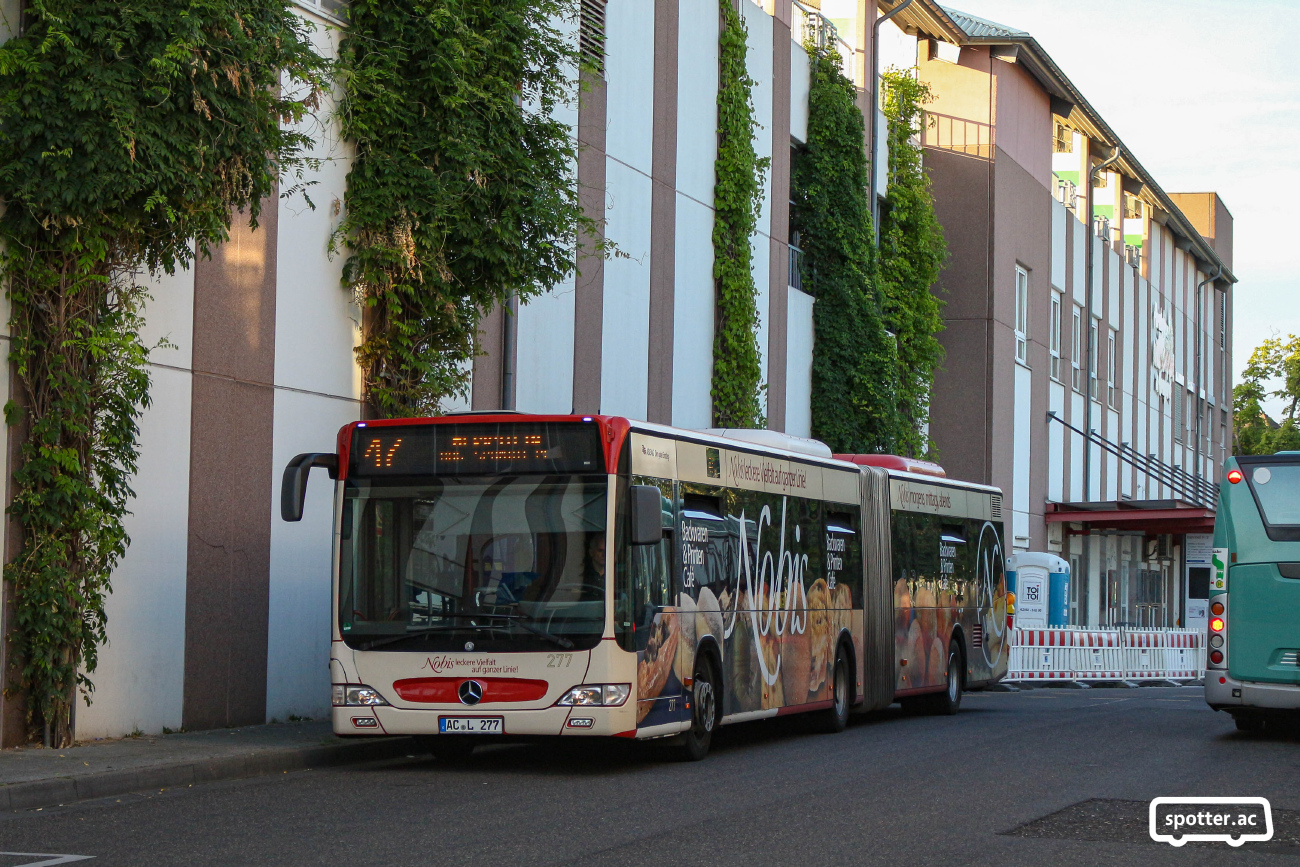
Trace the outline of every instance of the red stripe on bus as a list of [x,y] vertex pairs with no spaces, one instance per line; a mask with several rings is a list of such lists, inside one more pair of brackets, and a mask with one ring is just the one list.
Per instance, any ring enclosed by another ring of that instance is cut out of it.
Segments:
[[403,700],[421,703],[460,703],[458,691],[461,684],[468,680],[474,680],[483,686],[483,696],[480,703],[535,701],[544,697],[549,687],[547,681],[516,678],[457,678],[413,678],[396,681],[393,685],[394,689]]
[[825,700],[798,705],[785,706],[778,709],[777,716],[781,716],[810,711],[828,709],[833,706],[833,700]]

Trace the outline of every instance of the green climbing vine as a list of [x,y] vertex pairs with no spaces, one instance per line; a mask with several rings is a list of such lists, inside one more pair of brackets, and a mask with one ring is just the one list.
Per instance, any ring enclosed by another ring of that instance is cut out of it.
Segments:
[[731,0],[719,0],[722,22],[719,39],[718,144],[714,200],[715,218],[713,233],[716,314],[711,395],[713,424],[718,427],[759,428],[765,425],[761,377],[761,358],[757,338],[759,319],[752,268],[751,240],[761,211],[763,175],[771,160],[757,157],[753,144],[757,127],[751,94],[753,83],[746,70],[746,29]]
[[281,0],[153,0],[145,4],[112,0],[27,0],[23,31],[0,46],[0,193],[6,205],[0,220],[0,265],[10,303],[11,360],[19,387],[4,413],[22,442],[9,513],[20,529],[19,550],[4,570],[13,592],[14,673],[26,695],[30,722],[50,732],[56,745],[70,742],[70,707],[78,687],[89,702],[98,648],[104,641],[111,572],[130,544],[124,526],[138,454],[138,417],[149,401],[148,347],[140,338],[145,300],[141,274],[176,271],[226,238],[234,211],[253,219],[308,142],[291,126],[313,107],[323,82],[324,62],[312,51],[301,19]]
[[895,336],[897,358],[895,398],[899,416],[892,449],[897,453],[919,458],[931,452],[928,431],[930,397],[936,369],[943,360],[943,348],[935,335],[943,329],[941,303],[931,290],[948,255],[942,228],[935,215],[929,179],[922,165],[922,150],[916,139],[922,132],[923,105],[933,100],[928,84],[917,79],[914,71],[892,67],[883,74],[883,110],[888,122],[889,174],[888,191],[881,210],[877,285],[886,329]]
[[834,51],[821,52],[809,43],[811,66],[807,144],[795,157],[792,174],[793,219],[801,234],[806,284],[815,295],[812,382],[812,434],[839,453],[889,452],[896,441],[899,424],[896,403],[897,357],[884,325],[874,283],[876,263],[869,197],[864,121],[853,83],[840,73],[841,59]]
[[581,212],[576,185],[577,144],[556,109],[577,102],[578,48],[556,25],[577,20],[577,0],[353,0],[339,62],[347,93],[341,108],[343,136],[355,144],[356,155],[347,179],[346,212],[335,243],[349,251],[343,278],[364,308],[363,339],[357,351],[369,406],[381,416],[437,413],[442,399],[465,393],[482,313],[514,295],[524,301],[558,284],[573,272],[579,233],[595,235],[595,224]]

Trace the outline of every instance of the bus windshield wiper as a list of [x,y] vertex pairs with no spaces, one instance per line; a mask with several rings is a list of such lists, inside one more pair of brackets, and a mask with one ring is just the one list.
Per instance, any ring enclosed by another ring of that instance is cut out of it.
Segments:
[[[487,618],[504,620],[533,634],[548,640],[566,649],[573,648],[573,642],[566,638],[558,636],[524,621],[522,615],[505,613],[450,613],[438,615],[439,617],[464,619]],[[367,642],[363,649],[367,650],[393,643],[409,638],[419,637],[466,628],[462,625],[442,624],[409,631],[401,634],[375,639]],[[472,623],[467,626],[476,629],[496,629],[501,627],[489,624]]]

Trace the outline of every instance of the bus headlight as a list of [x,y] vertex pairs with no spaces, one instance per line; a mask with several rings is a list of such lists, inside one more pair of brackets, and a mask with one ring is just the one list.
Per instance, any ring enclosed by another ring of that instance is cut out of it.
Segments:
[[332,703],[334,707],[355,706],[385,706],[390,705],[378,691],[371,687],[364,685],[333,684],[332,689]]
[[630,694],[630,684],[605,684],[601,685],[584,685],[573,687],[568,691],[555,703],[559,706],[603,706],[614,707],[623,705],[627,700]]

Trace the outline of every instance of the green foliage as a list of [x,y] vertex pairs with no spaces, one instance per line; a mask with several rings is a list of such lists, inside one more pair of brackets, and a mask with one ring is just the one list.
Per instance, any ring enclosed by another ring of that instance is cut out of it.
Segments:
[[[1300,338],[1289,334],[1285,341],[1278,337],[1267,339],[1252,352],[1241,381],[1234,389],[1234,454],[1270,454],[1280,451],[1300,450],[1300,419],[1295,418],[1300,404]],[[1281,399],[1283,404],[1280,424],[1269,418],[1262,408],[1262,402],[1270,396]],[[1269,384],[1277,384],[1277,388],[1269,390]]]
[[573,271],[579,231],[596,228],[581,212],[576,190],[576,143],[554,110],[577,100],[578,49],[555,28],[556,22],[577,20],[575,0],[353,0],[339,61],[348,93],[341,109],[343,136],[355,143],[356,155],[348,179],[345,216],[336,242],[350,250],[343,277],[365,308],[363,341],[357,351],[370,406],[382,416],[437,413],[441,399],[466,392],[481,313],[515,295],[524,301],[561,282]]
[[869,198],[864,122],[853,83],[840,73],[841,58],[834,52],[820,53],[808,46],[812,59],[807,146],[795,159],[792,176],[794,221],[800,227],[806,279],[815,296],[812,383],[812,434],[840,453],[888,452],[896,442],[899,414],[895,404],[897,356],[884,327],[873,280],[876,264]]
[[719,35],[718,146],[715,168],[714,276],[716,285],[716,320],[711,391],[713,422],[717,427],[760,428],[766,425],[762,398],[761,359],[757,338],[759,320],[753,276],[751,239],[761,213],[763,176],[771,160],[758,158],[754,150],[755,122],[751,93],[754,83],[746,71],[746,29],[731,0],[718,0],[723,22]]
[[933,100],[928,84],[918,80],[913,71],[891,68],[883,74],[883,109],[888,122],[889,162],[889,189],[881,211],[877,285],[886,329],[895,335],[897,357],[896,402],[899,416],[893,451],[917,458],[931,451],[926,429],[935,371],[943,358],[943,348],[935,335],[942,329],[941,303],[931,291],[948,255],[942,228],[935,216],[929,178],[922,165],[922,148],[912,140],[922,132],[923,105]]
[[19,398],[5,406],[6,420],[24,435],[9,514],[21,525],[21,550],[4,571],[13,588],[14,615],[12,637],[34,721],[50,726],[58,744],[70,740],[69,709],[78,683],[88,699],[93,685],[79,670],[93,673],[105,634],[105,604],[112,570],[130,543],[123,527],[138,453],[137,419],[148,402],[147,348],[139,338],[145,294],[138,282],[141,271],[172,272],[226,238],[233,210],[246,210],[254,218],[284,172],[292,170],[306,139],[289,127],[312,108],[323,81],[323,61],[312,52],[301,20],[280,0],[154,0],[145,4],[112,0],[29,0],[24,33],[0,46],[0,194],[7,205],[0,220],[1,264],[11,305],[12,361],[18,374]]

